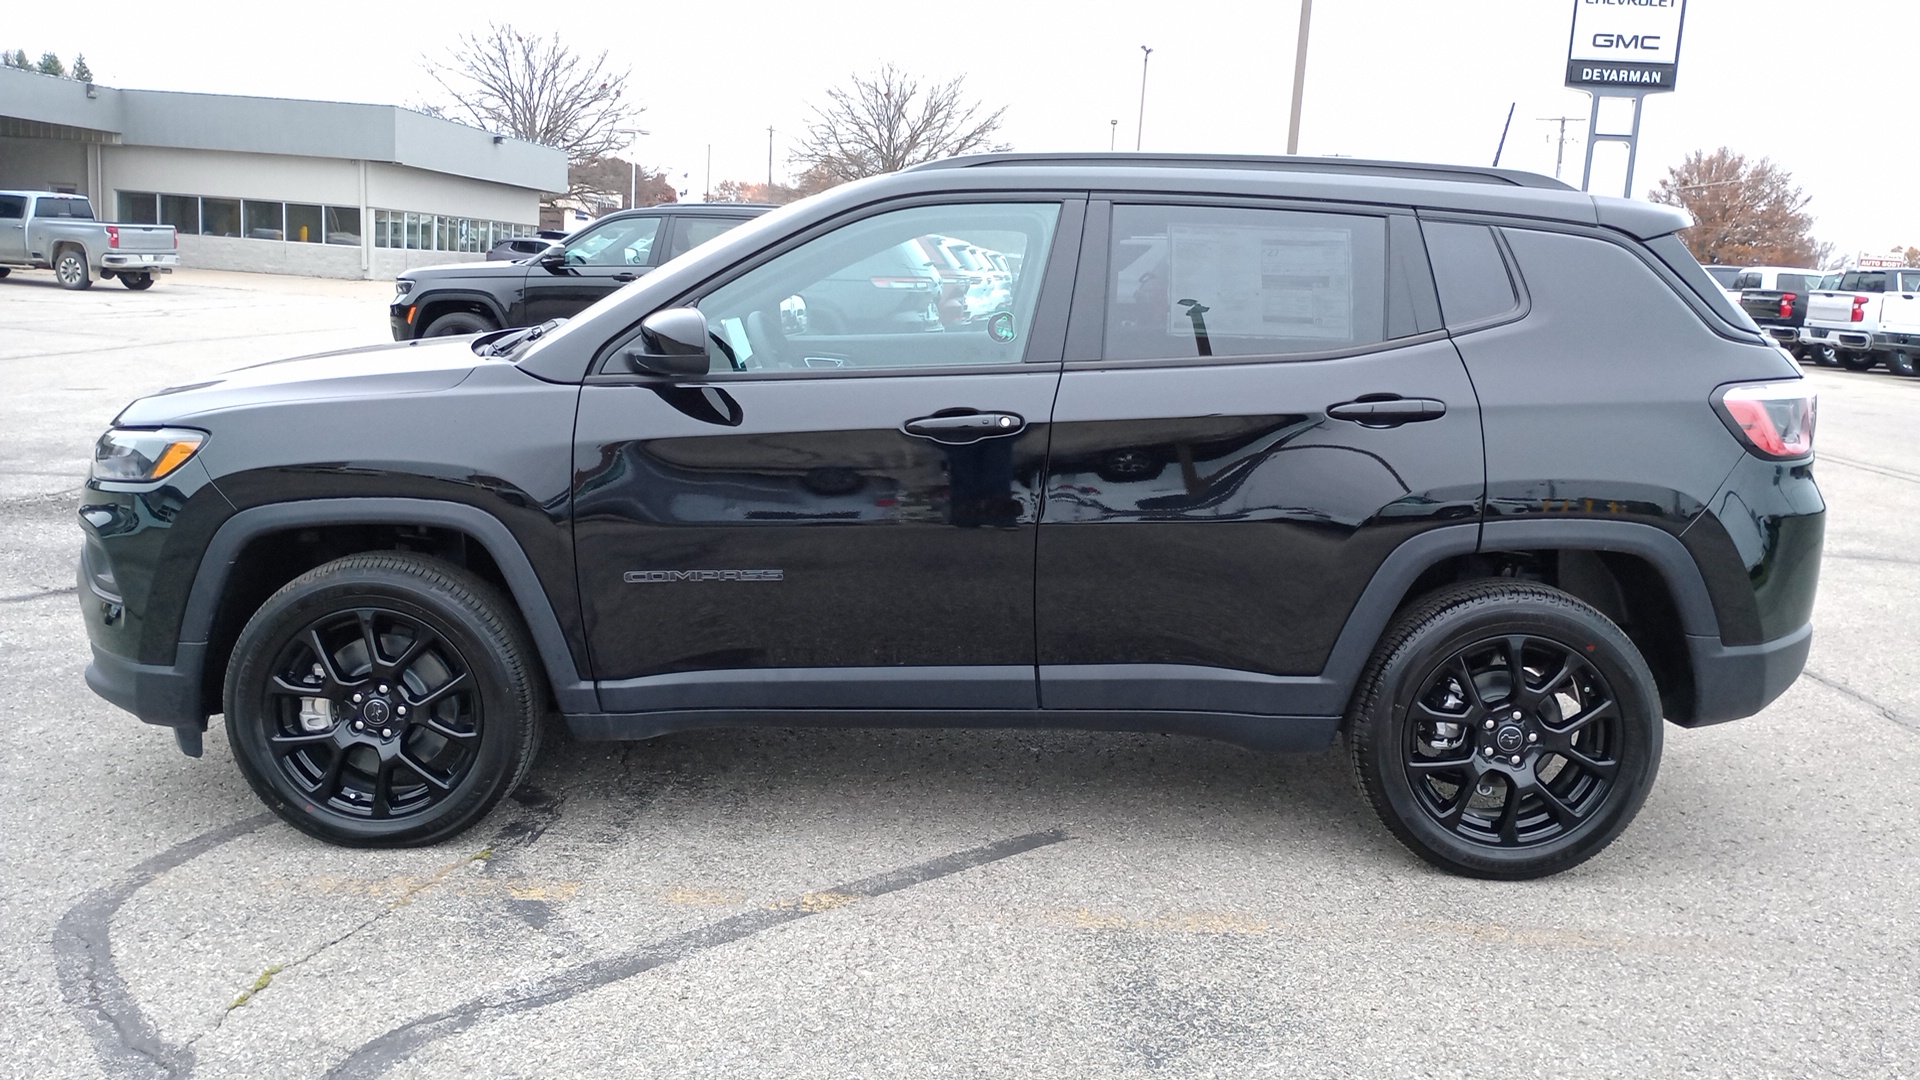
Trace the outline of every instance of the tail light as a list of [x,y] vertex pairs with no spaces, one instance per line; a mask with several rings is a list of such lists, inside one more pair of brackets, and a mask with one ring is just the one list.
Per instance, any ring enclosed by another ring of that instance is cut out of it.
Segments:
[[117,249],[120,245],[120,237],[118,228],[114,225],[107,225],[106,230],[108,238],[108,247],[111,249]]
[[1753,454],[1778,461],[1803,458],[1812,454],[1818,398],[1802,379],[1783,382],[1738,384],[1723,388],[1716,395],[1717,412]]
[[1852,300],[1852,307],[1850,321],[1855,322],[1864,322],[1864,306],[1869,303],[1869,298],[1864,296],[1854,296]]
[[1797,294],[1791,293],[1786,293],[1781,296],[1779,311],[1779,318],[1792,318],[1794,305],[1797,299]]

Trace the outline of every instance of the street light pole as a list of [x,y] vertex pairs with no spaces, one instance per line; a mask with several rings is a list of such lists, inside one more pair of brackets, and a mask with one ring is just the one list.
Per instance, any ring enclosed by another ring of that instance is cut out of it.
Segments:
[[1110,121],[1110,151],[1116,150],[1117,130],[1118,120],[1114,119]]
[[1301,0],[1301,16],[1298,36],[1287,150],[1288,155],[1297,155],[1301,122],[1312,0]]
[[1147,65],[1153,50],[1149,47],[1143,45],[1141,48],[1143,52],[1143,62],[1139,114],[1136,136],[1136,151],[1140,150],[1142,146],[1144,123],[1144,106],[1146,98]]

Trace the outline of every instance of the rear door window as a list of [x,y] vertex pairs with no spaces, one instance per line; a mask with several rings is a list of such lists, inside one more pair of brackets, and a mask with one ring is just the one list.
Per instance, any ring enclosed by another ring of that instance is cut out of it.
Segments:
[[1377,344],[1385,340],[1387,222],[1384,217],[1231,207],[1119,205],[1113,208],[1104,358],[1124,360],[1315,353]]
[[1495,320],[1516,312],[1520,302],[1510,271],[1489,226],[1439,222],[1423,222],[1422,227],[1446,325],[1454,331]]
[[667,259],[675,258],[689,250],[707,242],[744,223],[749,219],[730,217],[697,217],[681,215],[675,219]]
[[1735,291],[1741,291],[1751,289],[1759,289],[1763,287],[1763,283],[1761,275],[1755,272],[1743,272],[1736,277],[1729,288]]

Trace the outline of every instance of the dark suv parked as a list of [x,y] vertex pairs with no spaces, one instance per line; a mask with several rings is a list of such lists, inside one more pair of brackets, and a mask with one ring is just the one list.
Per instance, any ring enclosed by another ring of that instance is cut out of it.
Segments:
[[667,204],[610,214],[560,241],[516,239],[513,244],[539,243],[531,252],[480,261],[419,268],[399,275],[390,311],[391,331],[398,342],[424,337],[455,336],[532,325],[556,318],[568,318],[667,261],[769,210],[769,206],[754,204]]
[[[1626,828],[1654,781],[1665,719],[1687,728],[1755,714],[1793,682],[1807,655],[1825,509],[1811,474],[1814,401],[1792,362],[1735,312],[1674,235],[1689,219],[1669,207],[1587,196],[1530,174],[1337,160],[985,155],[852,184],[754,221],[570,324],[271,363],[133,402],[102,438],[84,500],[81,602],[93,648],[88,684],[198,753],[208,714],[223,711],[234,756],[262,799],[302,830],[347,845],[432,843],[470,826],[526,775],[544,713],[557,712],[578,738],[635,739],[698,728],[767,724],[1046,727],[1182,732],[1286,751],[1344,746],[1366,798],[1409,849],[1454,872],[1508,878],[1549,874],[1592,856]],[[885,252],[924,241],[993,251],[1010,270],[998,306],[952,322],[835,324],[809,316],[816,289]]]

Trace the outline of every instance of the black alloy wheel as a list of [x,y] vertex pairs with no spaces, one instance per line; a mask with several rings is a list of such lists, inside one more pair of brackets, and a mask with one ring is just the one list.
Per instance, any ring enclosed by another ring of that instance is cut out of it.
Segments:
[[1613,840],[1637,812],[1651,784],[1660,751],[1660,713],[1652,676],[1625,634],[1584,602],[1544,586],[1504,581],[1449,589],[1416,606],[1387,634],[1349,718],[1349,743],[1361,788],[1389,828],[1415,853],[1449,870],[1484,878],[1544,877],[1586,860]]
[[456,566],[419,556],[395,553],[339,559],[298,578],[268,600],[243,631],[230,667],[225,699],[229,735],[242,771],[269,806],[297,827],[329,841],[356,846],[427,844],[451,836],[476,821],[523,778],[534,753],[540,695],[512,609],[496,591]]

